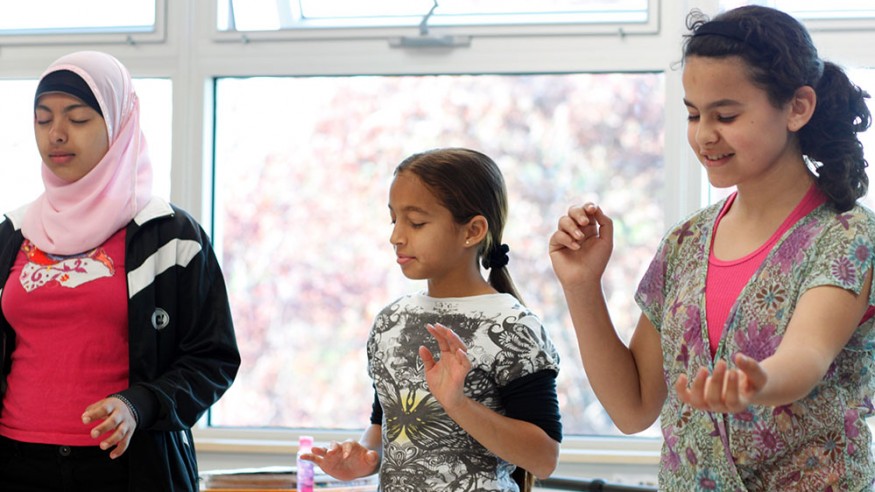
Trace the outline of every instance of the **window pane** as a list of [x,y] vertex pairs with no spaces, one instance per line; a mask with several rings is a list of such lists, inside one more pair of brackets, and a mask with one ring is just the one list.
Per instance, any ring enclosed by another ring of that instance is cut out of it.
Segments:
[[[583,12],[606,13],[617,16],[628,14],[646,14],[649,3],[645,0],[543,0],[537,2],[526,0],[441,0],[434,12],[436,16],[445,15],[531,14],[554,13],[579,13]],[[302,14],[304,18],[345,17],[393,16],[423,15],[431,9],[433,2],[428,0],[388,0],[372,2],[362,2],[354,0],[300,0]]]
[[[371,2],[348,0],[291,0],[287,1],[263,0],[217,0],[219,4],[219,30],[236,29],[242,31],[276,30],[307,26],[330,27],[349,27],[382,25],[398,25],[400,18],[408,25],[418,25],[420,19],[434,6],[431,0],[379,0]],[[443,0],[435,10],[429,25],[462,25],[474,23],[488,24],[575,23],[583,24],[627,22],[646,22],[648,18],[649,0],[548,0],[537,2],[523,0]]]
[[[40,157],[34,140],[33,117],[33,96],[36,89],[37,80],[0,80],[0,104],[4,117],[0,119],[0,147],[3,151],[3,159],[0,164],[0,213],[7,212],[32,200],[42,192],[43,187],[40,175]],[[171,84],[170,79],[135,79],[134,83],[141,101],[141,126],[146,136],[153,167],[154,179],[153,194],[169,199],[170,194],[171,116],[172,111]]]
[[22,34],[66,32],[140,32],[153,30],[156,19],[156,0],[88,0],[84,2],[72,2],[68,0],[41,0],[37,2],[16,2],[14,9],[7,6],[0,17],[0,34]]
[[409,154],[436,147],[465,146],[481,150],[494,158],[506,176],[510,197],[509,222],[505,237],[511,249],[510,271],[527,304],[543,319],[561,353],[560,400],[567,434],[619,434],[591,392],[585,377],[561,289],[552,272],[546,246],[559,216],[573,203],[597,199],[616,221],[615,253],[604,283],[615,322],[628,340],[638,315],[632,296],[666,226],[661,206],[664,175],[663,154],[663,74],[569,74],[515,76],[498,75],[218,79],[216,94],[216,232],[213,236],[221,255],[244,364],[233,387],[212,409],[212,425],[359,429],[367,425],[373,393],[366,369],[365,344],[374,315],[394,298],[425,286],[405,279],[398,269],[389,240],[388,188],[394,167]]
[[748,0],[720,0],[720,10],[727,10],[744,5],[753,4],[765,5],[776,8],[791,14],[801,19],[848,19],[875,18],[875,7],[871,0],[813,0],[802,2],[795,0],[772,0],[755,2]]

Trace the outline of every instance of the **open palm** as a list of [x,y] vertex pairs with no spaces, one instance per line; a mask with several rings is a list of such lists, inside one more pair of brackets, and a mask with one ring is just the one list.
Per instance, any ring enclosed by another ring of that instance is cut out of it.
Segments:
[[466,376],[471,369],[471,363],[467,356],[467,349],[459,336],[450,329],[440,324],[429,324],[425,327],[438,343],[440,353],[438,359],[424,346],[419,347],[419,352],[424,364],[426,381],[431,392],[445,409],[459,404],[465,397],[463,389]]

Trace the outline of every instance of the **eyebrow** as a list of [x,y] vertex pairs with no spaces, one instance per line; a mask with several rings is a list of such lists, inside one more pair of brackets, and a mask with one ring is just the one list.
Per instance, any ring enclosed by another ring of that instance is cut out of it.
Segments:
[[[87,108],[91,107],[84,103],[75,103],[77,104],[72,104],[63,108],[62,113],[66,113],[78,109],[83,108]],[[47,112],[52,113],[52,110],[46,106],[42,104],[37,104],[36,109],[40,109]]]
[[[407,205],[409,206],[402,207],[400,211],[407,213],[411,212],[424,214],[425,215],[431,215],[428,211],[420,207],[415,206],[411,205]],[[390,211],[394,211],[391,205],[387,205]]]
[[[710,110],[721,107],[734,106],[742,106],[741,102],[735,100],[729,99],[721,99],[710,103],[703,109]],[[683,101],[686,107],[699,109],[693,104],[684,97]]]

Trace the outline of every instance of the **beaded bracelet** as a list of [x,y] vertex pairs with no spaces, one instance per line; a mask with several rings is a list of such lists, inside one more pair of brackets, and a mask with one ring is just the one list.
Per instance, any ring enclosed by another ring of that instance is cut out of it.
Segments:
[[138,413],[133,405],[126,397],[119,393],[110,395],[110,397],[118,399],[124,403],[130,411],[134,418],[136,424],[139,424],[139,417]]

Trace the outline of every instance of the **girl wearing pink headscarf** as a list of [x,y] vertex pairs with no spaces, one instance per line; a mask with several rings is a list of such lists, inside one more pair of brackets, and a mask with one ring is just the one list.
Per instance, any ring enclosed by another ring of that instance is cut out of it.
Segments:
[[34,126],[45,190],[35,201],[6,215],[0,226],[0,480],[4,491],[30,490],[147,491],[197,490],[197,468],[190,428],[232,383],[240,363],[224,281],[206,233],[189,214],[151,195],[152,171],[146,142],[139,124],[139,102],[127,70],[114,56],[85,50],[59,58],[42,75],[35,95]]

